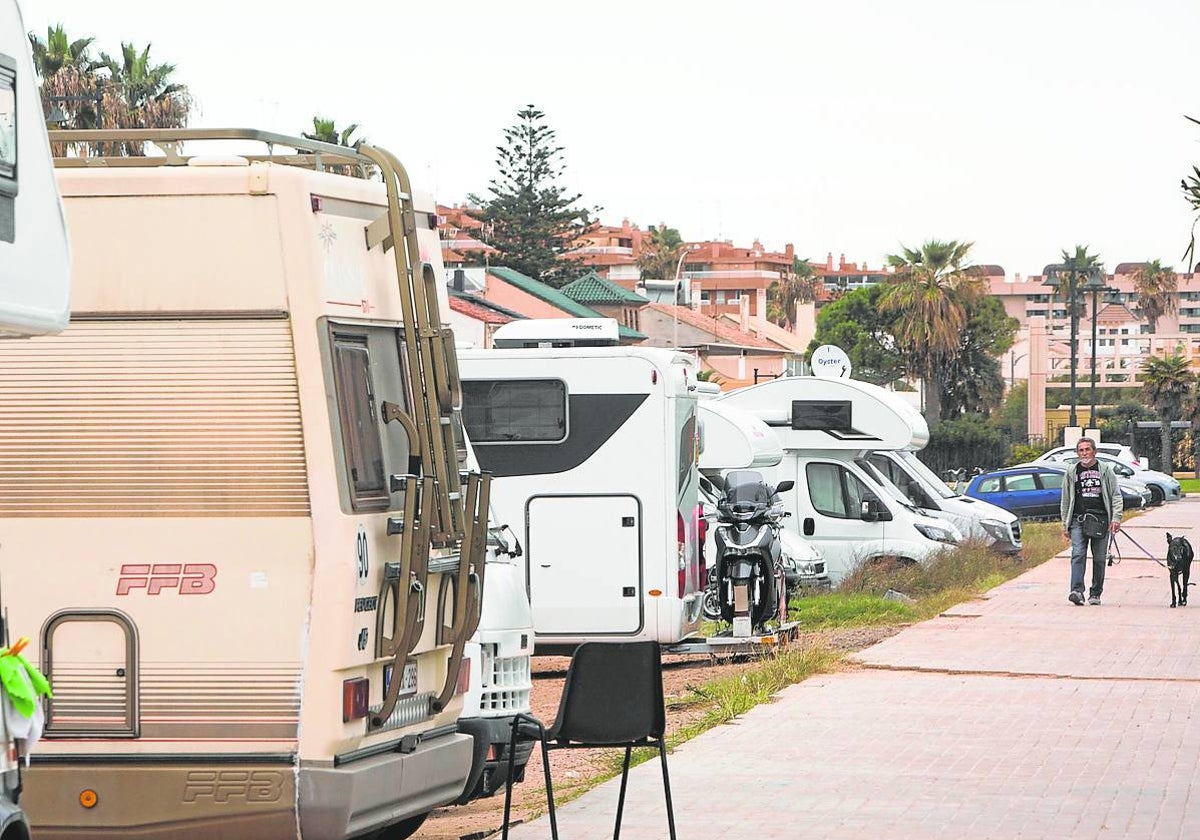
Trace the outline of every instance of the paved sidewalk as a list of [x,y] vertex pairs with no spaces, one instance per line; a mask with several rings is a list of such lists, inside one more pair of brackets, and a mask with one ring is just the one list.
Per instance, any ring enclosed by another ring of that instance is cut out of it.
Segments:
[[[1200,838],[1200,596],[1188,608],[1171,610],[1167,572],[1120,537],[1123,560],[1108,569],[1102,607],[1068,604],[1069,559],[1064,554],[975,600],[857,654],[863,668],[814,678],[783,691],[776,702],[756,708],[733,724],[716,728],[671,753],[670,764],[679,838],[790,838],[1063,838]],[[667,837],[661,775],[657,761],[640,766],[631,775],[622,837],[632,840]],[[1167,532],[1183,532],[1200,548],[1200,497],[1190,497],[1142,515],[1128,524],[1129,535],[1163,558]],[[618,781],[613,779],[559,811],[562,840],[611,837]],[[550,836],[546,818],[511,833],[520,840]]]

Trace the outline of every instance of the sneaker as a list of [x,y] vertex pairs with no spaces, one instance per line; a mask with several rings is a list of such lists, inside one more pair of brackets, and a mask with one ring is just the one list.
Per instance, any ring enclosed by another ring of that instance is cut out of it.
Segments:
[[1101,600],[1099,596],[1092,595],[1094,596],[1089,597],[1087,601],[1088,605],[1101,605]]
[[1082,593],[1077,591],[1073,591],[1068,595],[1070,603],[1077,605],[1084,605],[1084,597]]

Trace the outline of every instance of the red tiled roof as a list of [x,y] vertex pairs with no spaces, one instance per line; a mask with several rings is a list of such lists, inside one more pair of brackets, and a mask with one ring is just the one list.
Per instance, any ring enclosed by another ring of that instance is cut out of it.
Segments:
[[515,319],[462,298],[451,296],[448,301],[452,310],[484,323],[497,324],[505,324],[511,322]]
[[669,317],[678,317],[679,321],[708,333],[714,337],[716,343],[722,343],[740,346],[775,350],[781,353],[787,352],[777,345],[758,336],[696,312],[689,307],[657,303],[650,303],[649,307]]

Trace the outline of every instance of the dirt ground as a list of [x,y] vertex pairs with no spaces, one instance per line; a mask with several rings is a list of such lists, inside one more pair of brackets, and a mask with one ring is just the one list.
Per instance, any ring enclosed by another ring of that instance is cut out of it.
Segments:
[[[665,657],[664,662],[664,695],[667,702],[668,734],[704,716],[708,706],[702,701],[672,704],[673,699],[695,696],[689,687],[750,667],[754,663],[747,661],[713,663],[709,658],[689,657]],[[465,806],[441,809],[434,812],[414,837],[426,840],[481,840],[499,831],[503,820],[504,797],[502,792],[490,798],[477,800]],[[581,785],[588,786],[597,775],[607,773],[621,754],[616,750],[558,750],[551,753],[551,770],[558,799]],[[569,659],[565,657],[539,657],[533,663],[534,676],[531,706],[534,715],[549,724],[555,717]],[[819,645],[845,652],[860,650],[896,633],[901,628],[890,626],[846,629],[802,634],[795,644],[802,646]],[[545,790],[542,780],[540,752],[536,748],[530,759],[526,780],[513,788],[513,823],[534,818],[546,811]]]

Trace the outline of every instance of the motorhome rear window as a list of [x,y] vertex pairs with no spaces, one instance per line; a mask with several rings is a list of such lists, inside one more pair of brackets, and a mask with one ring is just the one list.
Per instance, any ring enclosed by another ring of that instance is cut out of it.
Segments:
[[791,428],[795,430],[832,431],[853,431],[851,401],[819,401],[797,400],[792,402]]
[[370,360],[366,336],[335,335],[333,346],[333,366],[346,467],[348,474],[353,510],[385,510],[389,504],[382,447],[379,429],[379,416],[370,374]]
[[555,379],[538,380],[463,380],[464,401],[463,414],[468,436],[473,443],[548,443],[564,441],[567,435],[567,394],[565,382]]

